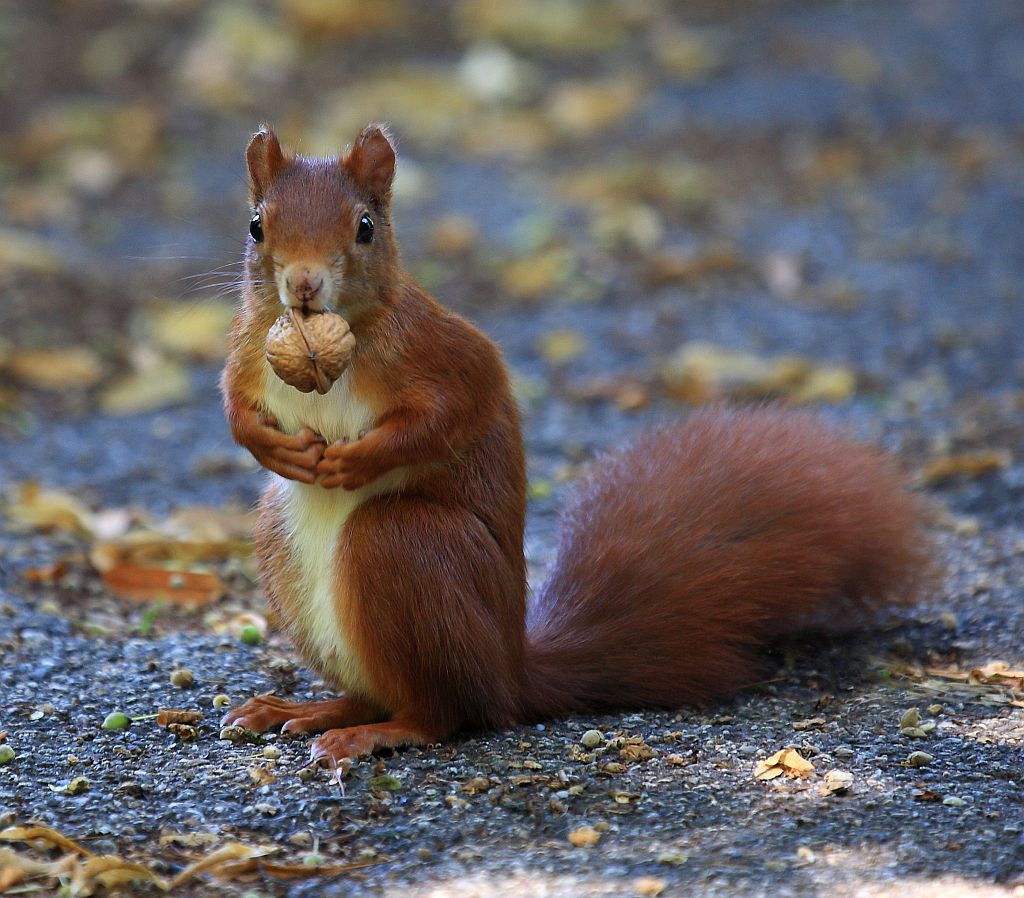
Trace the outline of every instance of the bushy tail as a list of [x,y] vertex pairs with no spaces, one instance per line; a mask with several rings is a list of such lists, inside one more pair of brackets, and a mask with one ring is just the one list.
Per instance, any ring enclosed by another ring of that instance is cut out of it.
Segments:
[[707,410],[681,424],[648,432],[627,449],[596,460],[565,512],[557,562],[529,611],[525,697],[529,716],[548,716],[601,708],[676,707],[733,692],[758,679],[757,647],[806,627],[855,623],[888,601],[910,601],[931,573],[930,554],[922,532],[922,507],[891,460],[876,449],[838,436],[805,413],[768,407],[744,410]]

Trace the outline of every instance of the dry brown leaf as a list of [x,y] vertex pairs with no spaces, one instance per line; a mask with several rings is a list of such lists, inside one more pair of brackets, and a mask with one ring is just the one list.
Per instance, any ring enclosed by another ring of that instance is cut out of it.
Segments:
[[655,254],[647,260],[645,273],[646,281],[650,286],[655,287],[678,283],[687,284],[694,284],[706,278],[742,272],[747,268],[747,264],[734,245],[730,243],[719,243],[707,247],[696,253],[683,253],[664,251]]
[[146,567],[169,563],[184,565],[219,561],[235,557],[247,557],[253,552],[250,540],[231,539],[211,541],[180,540],[153,533],[137,532],[115,541],[102,541],[95,544],[90,551],[90,561],[97,570],[104,572],[122,566]]
[[107,588],[121,597],[140,602],[150,602],[159,599],[187,607],[201,607],[212,603],[223,597],[225,590],[224,584],[216,574],[207,572],[179,571],[156,567],[141,567],[122,565],[103,571],[102,578]]
[[763,357],[702,342],[691,342],[684,345],[660,366],[660,375],[669,393],[683,402],[698,404],[725,397],[744,398],[776,396],[800,403],[821,401],[844,402],[852,396],[856,387],[856,376],[853,371],[839,366],[819,365],[799,356]]
[[636,894],[645,898],[658,898],[668,885],[665,880],[661,878],[649,876],[643,876],[634,881],[633,885],[633,889]]
[[922,468],[919,474],[919,480],[922,485],[929,486],[957,476],[976,478],[995,471],[1007,468],[1012,462],[1012,455],[1007,450],[981,450],[974,452],[969,452],[946,456],[931,461]]
[[583,826],[569,832],[567,838],[575,847],[591,847],[597,844],[601,838],[601,834],[597,830],[590,826]]
[[[231,865],[238,861],[249,861],[270,853],[273,849],[259,848],[236,842],[229,842],[214,851],[210,854],[190,865],[173,879],[169,884],[169,888],[173,889],[193,879],[201,873],[209,871],[221,877],[236,875],[239,871]],[[248,871],[253,868],[244,868]]]
[[759,780],[769,780],[784,775],[791,777],[804,778],[811,776],[814,772],[813,764],[805,759],[794,749],[783,749],[768,758],[758,762],[755,768],[754,777]]
[[571,137],[578,138],[591,136],[624,120],[637,109],[644,96],[643,86],[638,79],[618,77],[602,81],[569,81],[560,83],[547,100],[546,113],[552,127]]
[[4,504],[3,511],[8,520],[18,530],[59,531],[72,533],[82,536],[91,536],[94,525],[94,516],[82,502],[69,493],[59,490],[44,489],[34,482],[29,482],[13,488],[10,499]]
[[94,884],[98,884],[106,890],[132,882],[151,882],[164,892],[168,889],[167,881],[142,864],[131,862],[121,857],[113,855],[91,856],[86,862],[79,864],[72,875],[71,884],[71,894],[77,896],[89,896],[95,893]]
[[627,376],[621,377],[601,375],[593,377],[576,380],[566,385],[564,389],[568,397],[574,401],[588,402],[597,401],[611,401],[622,411],[633,411],[646,407],[651,401],[650,389],[647,383],[639,378]]
[[56,877],[65,875],[71,870],[72,864],[77,863],[77,858],[73,855],[66,855],[56,861],[41,861],[21,855],[11,849],[4,847],[0,847],[0,894],[31,876],[45,876]]
[[63,561],[53,563],[27,569],[22,572],[23,579],[27,582],[37,584],[53,584],[59,582],[69,570],[68,565]]
[[259,786],[271,784],[277,781],[277,775],[267,766],[261,765],[255,765],[247,769],[247,772],[254,785]]
[[200,722],[204,719],[203,713],[199,710],[175,708],[168,708],[164,709],[160,709],[156,718],[157,725],[161,727],[166,727],[171,724],[178,724],[193,725]]
[[33,826],[27,827],[13,826],[0,830],[0,841],[16,841],[29,843],[40,841],[50,847],[59,848],[72,853],[88,857],[93,857],[92,853],[76,842],[68,838],[58,831],[45,826]]
[[285,880],[311,878],[317,876],[329,876],[377,865],[387,861],[383,857],[370,860],[345,864],[278,864],[259,859],[254,860],[254,865],[257,870],[277,879]]
[[62,391],[89,388],[98,383],[104,375],[103,364],[95,352],[85,347],[68,347],[64,348],[16,349],[6,358],[5,367],[17,380],[26,386],[49,391]]
[[25,270],[46,273],[60,271],[68,254],[57,241],[51,241],[28,232],[0,226],[0,271],[11,270]]

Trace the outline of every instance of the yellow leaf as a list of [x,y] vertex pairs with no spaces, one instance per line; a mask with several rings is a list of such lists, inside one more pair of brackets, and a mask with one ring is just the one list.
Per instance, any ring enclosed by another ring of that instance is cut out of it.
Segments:
[[644,95],[641,83],[635,78],[624,78],[619,77],[602,81],[570,81],[559,84],[548,99],[546,113],[552,126],[572,137],[588,137],[621,122],[637,109]]
[[63,491],[42,489],[36,482],[29,482],[13,488],[13,496],[3,507],[6,517],[18,530],[61,531],[73,533],[83,536],[92,536],[94,529],[94,516],[85,505],[72,495]]
[[645,898],[658,898],[666,888],[667,884],[665,880],[657,877],[646,876],[641,877],[634,881],[633,888],[636,894]]
[[103,391],[100,399],[101,409],[112,414],[134,414],[161,408],[187,400],[192,392],[188,372],[181,365],[170,362],[163,362],[145,370],[122,378]]
[[982,450],[945,456],[931,461],[920,472],[919,479],[922,485],[932,485],[956,476],[975,478],[1008,467],[1012,461],[1012,455],[1006,450]]
[[597,844],[601,837],[600,833],[592,827],[588,826],[583,826],[568,832],[568,839],[575,847],[591,847]]
[[550,364],[559,365],[567,363],[580,356],[586,349],[586,339],[580,332],[569,329],[562,329],[549,332],[542,337],[539,342],[540,353]]
[[157,346],[174,355],[216,361],[225,357],[227,344],[227,337],[234,315],[233,305],[224,302],[211,300],[200,303],[162,306],[150,314],[150,327],[153,339]]
[[804,758],[795,749],[783,749],[768,758],[757,763],[754,773],[755,779],[762,780],[773,779],[781,775],[793,777],[805,778],[813,774],[814,768],[812,764]]
[[18,381],[27,386],[50,391],[63,391],[71,389],[86,389],[95,385],[102,378],[104,371],[102,363],[96,353],[83,347],[12,350],[4,366]]

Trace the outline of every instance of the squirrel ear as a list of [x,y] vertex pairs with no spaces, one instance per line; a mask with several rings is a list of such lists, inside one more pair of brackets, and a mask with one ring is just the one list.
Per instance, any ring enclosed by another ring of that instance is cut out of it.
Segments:
[[267,190],[286,164],[286,159],[276,136],[268,126],[264,125],[252,136],[246,152],[246,158],[250,182],[250,191],[254,202],[259,202]]
[[396,158],[395,150],[382,125],[372,124],[364,128],[356,138],[350,151],[339,162],[358,184],[370,192],[373,198],[383,203],[388,201],[395,170]]

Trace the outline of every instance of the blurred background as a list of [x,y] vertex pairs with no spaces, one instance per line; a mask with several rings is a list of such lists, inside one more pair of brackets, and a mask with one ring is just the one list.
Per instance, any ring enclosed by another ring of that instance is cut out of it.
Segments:
[[[190,494],[247,505],[260,483],[247,457],[233,447],[221,420],[216,386],[248,219],[243,152],[249,135],[260,122],[272,122],[285,143],[307,154],[338,154],[367,120],[389,121],[400,145],[396,222],[407,265],[437,297],[469,316],[503,343],[525,407],[536,497],[542,501],[578,459],[633,432],[639,423],[714,398],[776,396],[869,424],[927,409],[939,417],[957,397],[1020,387],[1024,189],[1024,9],[1014,0],[913,2],[552,0],[361,3],[354,0],[43,0],[7,3],[0,6],[0,425],[6,479],[82,489],[93,504],[136,503],[164,512]],[[939,432],[939,449],[957,436]]]

